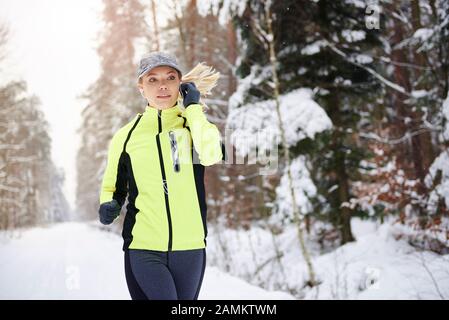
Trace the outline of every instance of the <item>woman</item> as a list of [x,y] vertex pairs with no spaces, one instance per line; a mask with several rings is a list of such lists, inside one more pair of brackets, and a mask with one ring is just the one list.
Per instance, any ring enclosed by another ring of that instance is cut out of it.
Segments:
[[208,94],[220,76],[201,63],[184,77],[174,57],[162,52],[153,52],[140,61],[137,86],[147,102],[146,110],[117,131],[110,142],[107,163],[101,187],[99,216],[102,224],[111,224],[118,216],[128,194],[128,201],[122,234],[124,242],[126,280],[132,299],[185,300],[194,300],[198,298],[205,269],[207,228],[206,223],[206,208],[204,184],[204,166],[212,165],[224,159],[220,134],[216,126],[207,120],[200,102],[200,93]]

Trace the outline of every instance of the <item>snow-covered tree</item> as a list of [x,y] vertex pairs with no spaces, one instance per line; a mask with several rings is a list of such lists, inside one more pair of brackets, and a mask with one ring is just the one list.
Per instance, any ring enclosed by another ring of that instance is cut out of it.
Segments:
[[[365,29],[364,12],[365,7],[358,2],[350,2],[272,1],[275,47],[281,95],[291,92],[299,88],[310,88],[313,97],[323,109],[333,124],[333,130],[325,130],[313,137],[299,138],[290,146],[291,159],[306,154],[310,160],[311,180],[315,182],[316,194],[308,200],[314,204],[309,207],[309,213],[332,222],[340,232],[342,243],[353,240],[350,225],[350,218],[355,212],[346,205],[352,197],[351,184],[360,179],[357,169],[361,166],[360,162],[369,156],[359,144],[356,135],[359,126],[369,114],[360,112],[370,100],[374,99],[374,91],[379,85],[373,76],[358,64],[368,68],[372,66],[374,60],[367,51],[379,43],[376,33]],[[232,107],[268,99],[274,85],[271,79],[269,55],[259,54],[268,50],[268,43],[262,30],[267,26],[256,18],[267,2],[249,1],[244,9],[239,5],[228,5],[239,31],[242,53],[239,59],[238,71],[242,79],[241,86],[231,101]],[[286,120],[294,123],[293,117]],[[287,139],[293,138],[289,132]],[[296,32],[287,32],[293,28]],[[362,98],[361,93],[367,94]],[[343,48],[345,53],[341,55]]]
[[445,121],[444,129],[441,133],[440,138],[446,147],[434,161],[431,166],[425,180],[427,186],[430,190],[429,198],[426,209],[430,215],[439,215],[447,211],[449,207],[449,147],[448,143],[449,139],[449,94],[442,106],[442,113]]
[[0,229],[10,229],[37,224],[68,220],[69,207],[62,191],[62,179],[60,173],[56,170],[51,158],[51,141],[48,131],[48,125],[39,106],[40,102],[37,97],[28,95],[25,81],[9,83],[0,89],[0,209]]
[[136,47],[139,40],[147,39],[148,33],[148,27],[144,18],[146,13],[145,8],[139,0],[104,0],[103,15],[104,26],[99,35],[100,42],[97,51],[101,59],[101,69],[99,77],[88,89],[82,98],[86,100],[86,106],[82,113],[82,121],[79,131],[81,138],[81,144],[77,156],[77,212],[80,218],[91,218],[96,216],[98,208],[98,198],[101,179],[106,161],[106,157],[108,142],[116,131],[138,113],[143,111],[146,104],[138,93],[136,85],[136,66],[142,52],[136,54]]

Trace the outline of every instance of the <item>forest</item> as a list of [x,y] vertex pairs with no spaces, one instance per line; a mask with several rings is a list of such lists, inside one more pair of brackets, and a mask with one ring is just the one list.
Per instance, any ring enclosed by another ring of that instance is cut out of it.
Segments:
[[[211,239],[211,261],[222,269],[267,288],[284,290],[297,297],[303,297],[301,288],[318,286],[324,280],[316,266],[316,257],[359,241],[355,227],[361,223],[392,228],[395,239],[405,240],[411,247],[444,257],[449,251],[449,2],[444,0],[343,0],[335,1],[285,0],[194,0],[176,1],[102,0],[102,27],[96,39],[96,50],[100,63],[100,74],[82,95],[85,100],[78,132],[81,141],[76,158],[76,204],[72,214],[62,189],[65,174],[56,168],[50,156],[51,139],[38,97],[28,94],[25,80],[8,83],[0,88],[0,229],[7,230],[69,220],[90,222],[98,219],[100,184],[105,167],[109,142],[115,132],[146,107],[136,87],[136,68],[141,55],[153,51],[165,51],[175,55],[186,71],[203,62],[220,73],[218,84],[204,100],[208,107],[207,118],[219,128],[226,145],[227,159],[206,169],[207,208]],[[7,54],[8,27],[2,23],[0,30],[0,58]],[[291,276],[291,251],[303,262],[299,277]],[[252,267],[241,266],[234,254],[241,245]],[[124,206],[119,223],[111,229],[119,235],[126,211]],[[332,298],[344,297],[341,292],[333,291]]]

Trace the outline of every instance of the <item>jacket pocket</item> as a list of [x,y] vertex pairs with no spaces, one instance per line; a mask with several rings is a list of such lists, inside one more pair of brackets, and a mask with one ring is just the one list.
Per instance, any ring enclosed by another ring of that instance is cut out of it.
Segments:
[[169,135],[171,150],[172,160],[173,164],[173,168],[175,172],[179,172],[180,170],[179,155],[179,151],[175,133],[173,131],[169,131]]

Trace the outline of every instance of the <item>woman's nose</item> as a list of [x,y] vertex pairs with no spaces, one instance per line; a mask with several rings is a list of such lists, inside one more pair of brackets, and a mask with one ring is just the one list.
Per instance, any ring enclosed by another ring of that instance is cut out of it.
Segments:
[[162,82],[160,85],[160,89],[167,89],[167,84],[166,86],[165,82]]

